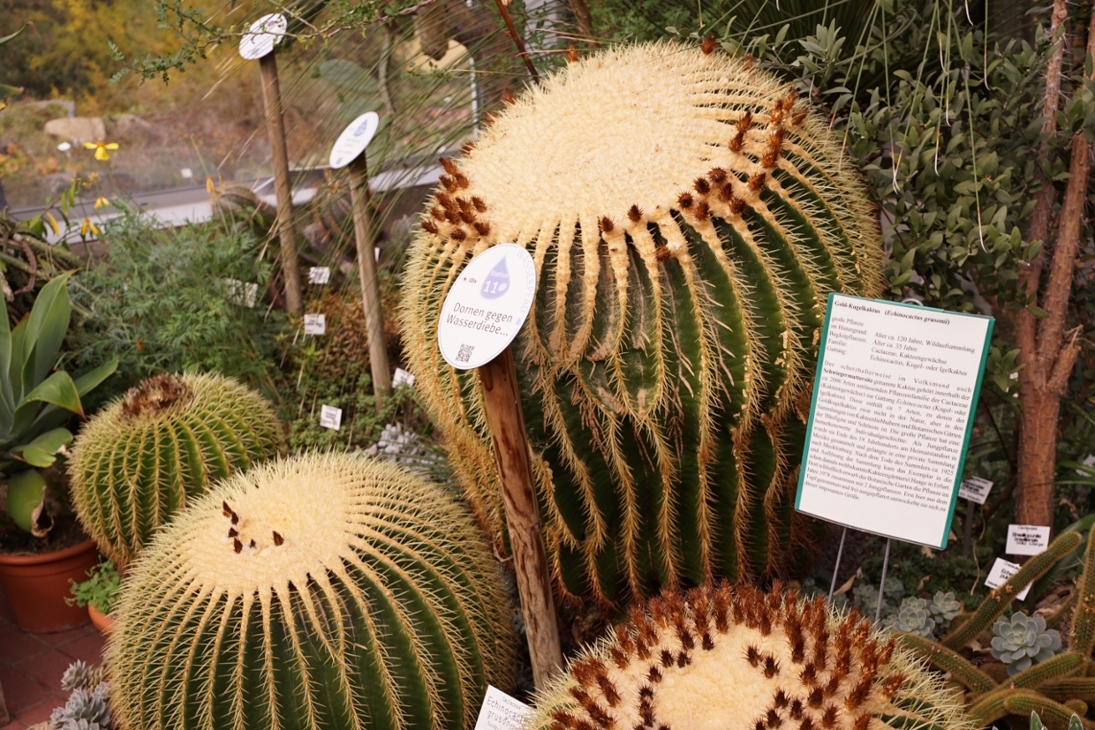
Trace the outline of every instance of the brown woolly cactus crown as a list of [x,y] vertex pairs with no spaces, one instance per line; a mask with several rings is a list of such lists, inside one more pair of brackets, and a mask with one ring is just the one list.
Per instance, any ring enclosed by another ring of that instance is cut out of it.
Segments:
[[815,525],[793,511],[793,495],[825,302],[831,291],[874,297],[881,291],[879,231],[862,183],[819,118],[779,79],[742,59],[673,44],[650,44],[613,49],[573,64],[514,101],[460,160],[445,160],[446,173],[409,254],[402,314],[409,358],[428,407],[445,434],[451,460],[479,516],[505,549],[498,479],[475,374],[456,372],[441,360],[435,334],[444,296],[470,257],[499,242],[514,242],[532,253],[539,279],[530,317],[514,346],[547,546],[561,593],[611,603],[665,586],[699,584],[715,575],[737,580],[786,572],[815,536]]
[[121,403],[121,415],[128,420],[136,420],[143,416],[154,417],[162,414],[176,404],[184,405],[193,397],[193,393],[181,376],[172,374],[163,374],[149,378],[127,391]]
[[805,602],[793,594],[765,593],[749,587],[732,589],[726,583],[717,588],[697,588],[686,594],[671,593],[651,601],[647,609],[633,608],[629,624],[616,627],[615,633],[571,662],[567,674],[539,697],[530,730],[592,730],[599,728],[666,730],[906,730],[973,730],[973,722],[962,712],[959,700],[905,653],[854,614],[842,617],[832,614],[821,599]]

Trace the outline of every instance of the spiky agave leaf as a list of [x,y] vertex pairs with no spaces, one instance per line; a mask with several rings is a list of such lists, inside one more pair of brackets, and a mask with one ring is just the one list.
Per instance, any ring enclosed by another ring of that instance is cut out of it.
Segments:
[[829,291],[875,296],[881,288],[879,230],[860,180],[823,124],[775,77],[752,68],[748,60],[667,43],[618,48],[573,64],[508,107],[466,156],[446,163],[448,170],[411,249],[402,316],[410,361],[428,406],[447,437],[449,452],[468,495],[501,546],[504,536],[495,467],[475,373],[457,373],[442,361],[434,334],[442,302],[457,272],[474,255],[499,242],[514,241],[532,252],[540,279],[530,321],[515,347],[548,545],[558,585],[565,594],[617,601],[623,588],[642,596],[658,585],[698,584],[712,574],[740,578],[782,571],[811,537],[811,525],[791,509],[819,332]]
[[853,613],[843,616],[831,613],[821,598],[806,603],[793,594],[765,593],[747,586],[733,589],[726,585],[694,589],[686,594],[670,593],[632,610],[630,621],[573,660],[564,676],[539,696],[529,730],[565,730],[571,728],[664,728],[668,730],[774,730],[779,727],[806,730],[883,730],[889,727],[910,730],[974,730],[974,725],[962,708],[961,699],[908,654]]
[[157,530],[192,499],[203,494],[214,481],[285,452],[284,433],[270,404],[255,392],[227,377],[212,375],[162,375],[149,378],[103,409],[85,425],[75,441],[73,456],[68,467],[74,506],[82,525],[104,553],[120,567],[129,563]]
[[314,454],[268,463],[224,481],[181,514],[155,538],[136,563],[119,606],[106,654],[114,707],[122,727],[255,730],[273,728],[472,728],[486,683],[505,688],[512,682],[514,637],[499,571],[468,510],[440,488],[389,463],[348,454]]

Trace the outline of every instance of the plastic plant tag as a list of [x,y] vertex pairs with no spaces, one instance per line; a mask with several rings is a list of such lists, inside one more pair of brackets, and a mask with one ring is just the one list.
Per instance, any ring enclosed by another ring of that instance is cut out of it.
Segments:
[[991,480],[986,479],[979,477],[972,477],[961,482],[959,493],[959,497],[973,502],[977,504],[984,504],[994,484]]
[[486,693],[474,730],[519,730],[523,725],[524,720],[531,714],[532,709],[527,705],[492,686],[488,685]]
[[1049,544],[1050,528],[1036,525],[1024,525],[1010,524],[1008,528],[1007,540],[1005,552],[1011,555],[1037,555],[1045,551]]
[[258,287],[257,283],[249,282],[243,282],[239,280],[231,278],[226,278],[227,288],[225,295],[225,299],[230,303],[251,308],[255,306],[257,295]]
[[304,335],[325,335],[325,314],[304,314]]
[[329,283],[330,277],[330,268],[325,266],[315,266],[309,268],[308,283],[315,285],[325,285]]
[[402,386],[413,387],[415,379],[414,375],[403,369],[397,367],[394,372],[392,380],[392,384],[393,388]]
[[[1013,563],[1002,558],[996,558],[991,570],[986,578],[984,585],[991,588],[998,588],[1003,585],[1011,576],[1018,572],[1021,567],[1019,564]],[[1030,583],[1015,595],[1020,600],[1024,600],[1030,588]]]
[[536,273],[534,261],[523,247],[510,243],[502,243],[485,250],[468,263],[450,289],[442,306],[438,328],[438,342],[441,354],[447,363],[458,369],[470,369],[482,366],[494,359],[513,341],[527,317],[536,288]]
[[376,112],[372,111],[363,114],[352,121],[344,130],[333,145],[329,159],[331,169],[340,169],[346,166],[364,152],[368,145],[374,137],[379,126],[379,117]]
[[327,405],[321,405],[320,420],[320,424],[322,427],[334,430],[340,430],[342,415],[342,409]]
[[241,39],[239,49],[240,56],[246,60],[257,60],[271,53],[287,31],[287,21],[284,15],[277,13],[264,16],[253,23]]

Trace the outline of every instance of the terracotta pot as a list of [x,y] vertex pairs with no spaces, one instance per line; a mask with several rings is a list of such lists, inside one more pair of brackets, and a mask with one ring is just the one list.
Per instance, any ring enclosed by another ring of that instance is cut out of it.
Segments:
[[34,633],[54,633],[85,625],[89,619],[87,609],[68,605],[64,599],[70,596],[70,581],[80,582],[87,579],[86,573],[98,564],[98,554],[94,541],[89,539],[78,545],[56,552],[39,555],[0,555],[0,585],[6,595],[17,625],[24,630]]
[[87,611],[93,625],[104,635],[108,635],[112,629],[114,624],[114,620],[109,614],[105,614],[96,609],[92,604],[87,604]]

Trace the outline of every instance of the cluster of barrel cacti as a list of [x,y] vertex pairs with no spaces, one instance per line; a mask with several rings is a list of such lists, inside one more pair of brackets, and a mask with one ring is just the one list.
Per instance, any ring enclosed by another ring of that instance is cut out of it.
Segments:
[[216,375],[159,375],[142,382],[89,420],[76,439],[69,472],[74,506],[81,523],[100,548],[119,568],[127,565],[163,524],[195,497],[202,495],[214,481],[284,452],[284,435],[272,407],[261,396],[227,377]]
[[446,172],[411,249],[404,286],[403,333],[419,389],[448,442],[450,458],[474,507],[503,550],[502,510],[491,443],[484,426],[483,397],[474,374],[455,370],[443,362],[435,336],[442,300],[470,257],[499,242],[517,242],[532,254],[539,278],[529,321],[513,345],[550,559],[561,594],[613,603],[667,586],[698,584],[715,574],[741,581],[787,570],[816,536],[816,525],[792,510],[825,297],[832,291],[874,296],[881,288],[879,228],[856,170],[842,156],[839,143],[789,86],[744,58],[664,42],[618,48],[575,62],[503,111],[461,159],[444,161]]
[[971,641],[997,624],[1018,593],[1078,549],[1083,536],[1074,530],[1061,533],[1043,553],[1032,558],[1002,586],[992,590],[987,598],[966,618],[958,617],[938,643],[917,634],[897,632],[900,642],[934,668],[949,675],[966,688],[970,713],[979,726],[986,726],[1008,715],[1026,717],[1036,711],[1047,726],[1056,730],[1066,730],[1073,714],[1086,715],[1089,702],[1095,702],[1095,663],[1091,660],[1095,646],[1095,539],[1088,537],[1083,570],[1068,600],[1047,622],[1054,627],[1071,614],[1071,622],[1064,634],[1069,642],[1062,653],[1040,652],[1053,644],[1053,635],[1045,631],[1045,618],[1039,632],[1036,618],[1013,622],[1022,624],[1024,637],[1013,638],[1014,631],[1000,629],[1010,638],[998,647],[993,640],[993,655],[1008,653],[1008,659],[1029,659],[1017,672],[1009,668],[1005,681],[998,681],[960,653]]

